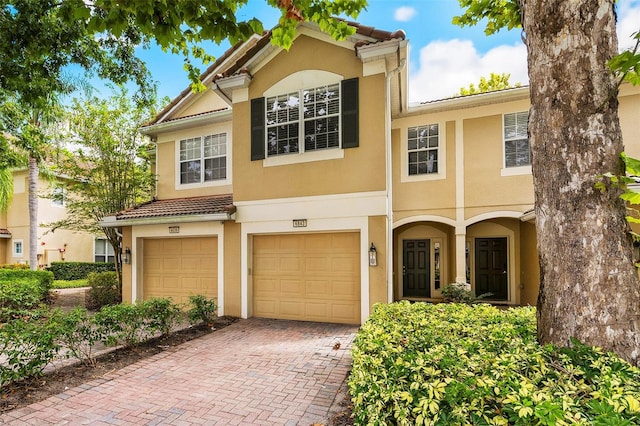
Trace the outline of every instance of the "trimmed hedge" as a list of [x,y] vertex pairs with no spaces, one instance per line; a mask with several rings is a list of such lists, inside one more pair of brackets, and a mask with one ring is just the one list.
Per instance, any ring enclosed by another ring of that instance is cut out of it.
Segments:
[[115,263],[111,262],[52,262],[50,266],[46,269],[53,273],[56,280],[71,280],[86,279],[90,273],[111,272],[115,271]]
[[29,315],[31,310],[37,309],[40,305],[46,301],[48,293],[43,287],[37,278],[33,277],[29,278],[0,279],[0,323],[4,323],[16,318],[24,317]]
[[498,309],[488,305],[401,303],[376,305],[373,314],[361,328],[354,343],[352,371],[349,380],[355,424],[442,425],[472,424],[477,425],[627,425],[640,424],[640,370],[615,356],[575,342],[571,349],[560,349],[551,345],[541,346],[536,341],[535,308]]
[[51,288],[53,281],[53,275],[51,272],[39,270],[21,269],[0,269],[0,281],[9,281],[18,279],[29,278],[37,279],[43,293],[47,293]]

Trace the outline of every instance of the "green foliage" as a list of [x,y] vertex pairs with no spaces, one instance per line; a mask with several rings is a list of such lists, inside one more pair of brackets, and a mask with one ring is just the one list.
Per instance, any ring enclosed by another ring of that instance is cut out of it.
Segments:
[[189,307],[187,312],[188,318],[191,324],[203,323],[206,325],[212,325],[217,315],[217,308],[216,299],[212,298],[210,299],[202,295],[189,295]]
[[29,265],[24,263],[16,263],[14,264],[6,264],[0,265],[0,269],[11,269],[28,270],[30,269]]
[[452,24],[460,26],[473,26],[481,22],[486,22],[485,35],[491,35],[496,33],[503,28],[511,29],[521,27],[521,19],[518,1],[514,0],[458,0],[460,7],[465,9],[463,15],[453,17]]
[[387,305],[376,305],[371,317],[360,329],[352,350],[353,362],[349,385],[354,404],[355,424],[441,425],[460,424],[495,425],[636,424],[640,423],[640,370],[611,354],[573,342],[573,347],[568,349],[539,345],[536,340],[535,308],[501,310],[488,305],[432,304],[401,302]]
[[37,308],[47,299],[48,293],[40,284],[36,278],[20,278],[16,279],[0,279],[0,323],[6,322],[12,319],[30,315],[29,311]]
[[14,269],[0,269],[0,280],[8,280],[26,278],[33,278],[37,279],[41,287],[43,292],[47,292],[51,287],[53,280],[53,273],[46,271],[25,269],[19,268]]
[[640,31],[633,34],[633,38],[636,40],[636,44],[632,49],[624,51],[610,60],[608,64],[612,71],[619,75],[620,79],[620,83],[627,81],[634,85],[640,85]]
[[51,262],[51,263],[47,270],[52,272],[55,280],[77,280],[86,279],[90,273],[94,272],[97,273],[102,272],[115,271],[115,264],[111,262]]
[[477,296],[470,290],[466,289],[466,283],[450,283],[442,288],[442,295],[444,302],[455,303],[459,303],[472,304],[476,303],[480,300],[491,295],[491,293],[487,293]]
[[18,381],[28,377],[40,376],[46,365],[54,359],[60,348],[56,340],[56,329],[46,319],[36,320],[32,318],[27,320],[19,319],[11,321],[0,328],[0,351],[5,359],[0,365],[0,387],[10,382]]
[[175,304],[170,298],[161,298],[153,297],[137,304],[142,311],[145,321],[145,327],[154,332],[160,332],[162,336],[168,335],[181,318],[182,312],[179,305]]
[[76,280],[54,280],[52,287],[54,289],[62,289],[79,288],[88,286],[87,279],[80,279]]
[[64,354],[66,358],[74,358],[87,365],[95,365],[96,361],[93,355],[93,348],[99,337],[99,333],[86,309],[78,307],[73,310],[66,313],[60,310],[54,310],[51,314],[49,321],[50,326],[55,332],[55,341],[58,346],[65,349]]
[[513,85],[509,82],[510,74],[506,73],[499,74],[491,72],[488,81],[485,77],[481,77],[480,81],[477,87],[472,83],[470,84],[468,88],[461,87],[459,93],[454,96],[465,96],[507,89],[507,88],[520,87],[521,83],[516,83]]
[[94,310],[106,306],[119,304],[121,300],[121,293],[118,284],[118,278],[116,272],[101,272],[99,273],[90,273],[87,279],[87,283],[90,288],[88,296],[87,307]]

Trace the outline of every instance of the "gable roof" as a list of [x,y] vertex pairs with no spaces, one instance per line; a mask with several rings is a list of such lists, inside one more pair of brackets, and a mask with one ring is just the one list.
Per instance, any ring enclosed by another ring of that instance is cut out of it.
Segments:
[[[243,42],[239,42],[226,51],[200,75],[199,79],[204,83],[208,81],[213,82],[218,79],[249,72],[244,67],[249,61],[271,43],[273,31],[269,30],[260,35],[255,35]],[[404,40],[406,36],[402,29],[391,32],[349,21],[344,21],[350,26],[355,28],[355,35],[359,36],[356,47],[397,39]],[[194,94],[190,86],[185,89],[164,108],[150,121],[143,126],[143,128],[152,126],[162,122],[167,122],[173,119],[167,117],[182,101]],[[300,25],[309,25],[318,28],[316,24],[304,23]]]
[[115,215],[116,221],[176,216],[208,215],[215,214],[233,214],[235,211],[232,194],[194,197],[162,200],[154,200],[138,206],[120,212]]

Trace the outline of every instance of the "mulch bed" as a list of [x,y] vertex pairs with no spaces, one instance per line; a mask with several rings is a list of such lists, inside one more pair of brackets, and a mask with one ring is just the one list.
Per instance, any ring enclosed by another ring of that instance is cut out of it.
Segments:
[[155,338],[131,348],[122,348],[100,355],[96,357],[96,366],[90,366],[79,364],[63,367],[43,376],[4,386],[0,390],[0,413],[5,412],[37,402],[103,376],[115,370],[122,368],[163,351],[175,351],[180,344],[203,336],[221,329],[237,321],[236,317],[219,317],[215,322],[212,328],[205,326],[191,327],[179,330],[163,338]]

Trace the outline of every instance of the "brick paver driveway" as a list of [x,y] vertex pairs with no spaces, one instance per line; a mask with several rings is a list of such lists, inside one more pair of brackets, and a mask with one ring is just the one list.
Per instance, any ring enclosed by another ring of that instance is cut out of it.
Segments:
[[307,425],[327,422],[331,405],[351,365],[349,352],[357,327],[350,326],[252,318],[240,321],[212,334],[183,344],[177,350],[164,352],[48,399],[0,416],[0,423],[18,424],[87,424],[96,425],[155,424],[186,425],[192,424]]

